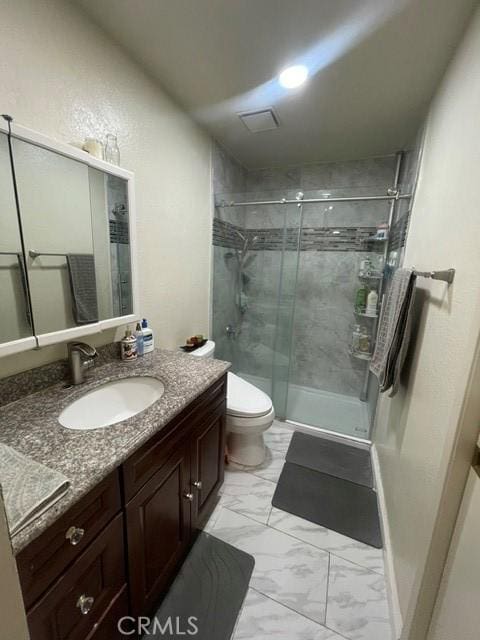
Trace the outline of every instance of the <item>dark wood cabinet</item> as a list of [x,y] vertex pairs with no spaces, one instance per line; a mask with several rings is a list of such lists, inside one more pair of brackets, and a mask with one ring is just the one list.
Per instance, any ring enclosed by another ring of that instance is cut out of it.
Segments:
[[190,541],[191,520],[189,487],[190,483],[190,453],[187,444],[178,447],[162,467],[128,504],[126,509],[131,602],[133,615],[138,616],[152,608],[166,588],[188,548]]
[[122,508],[118,469],[98,485],[20,553],[17,558],[17,564],[25,605],[28,609],[35,601],[50,585],[88,546]]
[[[122,465],[20,553],[17,562],[26,608],[31,640],[111,640],[118,638],[117,621],[124,616],[139,616],[153,613],[176,574],[197,534],[215,506],[219,489],[223,481],[225,436],[226,380],[226,376],[215,383],[127,459]],[[71,527],[77,530],[73,545]]]
[[65,572],[39,600],[28,613],[27,620],[32,640],[81,640],[92,637],[126,585],[124,561],[123,516],[119,514],[77,559],[67,572]]
[[219,489],[224,479],[225,422],[225,407],[222,401],[208,417],[197,426],[193,434],[191,456],[192,491],[194,498],[192,504],[192,528],[201,528],[208,518],[216,503]]

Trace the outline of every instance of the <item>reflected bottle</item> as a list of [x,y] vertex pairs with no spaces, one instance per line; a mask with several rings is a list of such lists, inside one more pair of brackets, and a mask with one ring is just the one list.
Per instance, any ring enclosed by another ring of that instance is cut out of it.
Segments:
[[120,165],[120,153],[117,141],[117,137],[112,134],[107,134],[106,138],[105,151],[105,160],[111,164]]

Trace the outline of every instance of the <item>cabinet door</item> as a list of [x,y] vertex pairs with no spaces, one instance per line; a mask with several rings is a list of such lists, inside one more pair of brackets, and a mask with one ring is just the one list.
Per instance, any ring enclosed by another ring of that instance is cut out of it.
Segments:
[[188,549],[191,536],[191,498],[189,489],[190,473],[190,453],[186,444],[180,443],[168,460],[126,506],[132,616],[145,615],[152,610],[169,584]]
[[225,414],[226,408],[225,401],[222,401],[194,431],[192,449],[192,491],[194,498],[192,505],[192,526],[199,529],[208,517],[215,506],[218,490],[223,482],[224,472],[225,426]]
[[37,602],[28,613],[27,618],[31,640],[84,640],[91,637],[102,624],[115,604],[115,615],[124,616],[128,613],[125,599],[119,597],[125,585],[124,549],[123,536],[123,518],[119,514],[97,537],[72,565]]

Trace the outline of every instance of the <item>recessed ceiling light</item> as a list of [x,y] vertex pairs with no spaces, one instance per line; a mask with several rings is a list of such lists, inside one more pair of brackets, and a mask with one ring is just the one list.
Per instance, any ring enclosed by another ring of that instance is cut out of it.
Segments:
[[306,81],[309,74],[307,67],[303,65],[296,65],[287,68],[279,74],[279,84],[285,88],[290,89],[298,87]]

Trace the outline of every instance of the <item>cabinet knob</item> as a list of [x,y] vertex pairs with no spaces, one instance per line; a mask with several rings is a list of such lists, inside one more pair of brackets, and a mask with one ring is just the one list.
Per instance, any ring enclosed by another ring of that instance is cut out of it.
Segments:
[[85,533],[84,529],[72,526],[66,531],[65,538],[69,541],[71,545],[76,546],[80,542],[83,537]]
[[191,493],[184,493],[183,496],[186,499],[190,501],[193,501],[194,497],[195,496]]
[[94,602],[94,598],[90,596],[86,596],[85,594],[82,594],[79,598],[76,604],[76,605],[80,610],[83,615],[87,615],[89,613],[93,606]]
[[193,485],[196,489],[201,490],[202,486],[202,482],[199,480],[193,482]]

